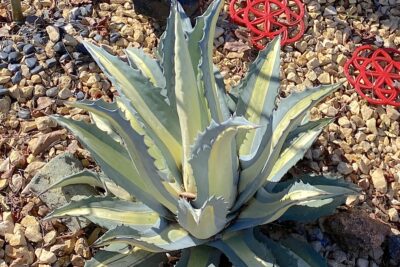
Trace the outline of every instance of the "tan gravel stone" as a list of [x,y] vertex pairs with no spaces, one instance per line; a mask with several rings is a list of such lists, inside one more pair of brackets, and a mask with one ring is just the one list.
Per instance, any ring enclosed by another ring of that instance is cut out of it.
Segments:
[[58,28],[53,26],[47,26],[46,28],[47,34],[48,32],[49,38],[50,40],[55,43],[59,41],[60,37],[60,32]]
[[39,131],[44,131],[49,130],[57,126],[57,123],[53,120],[50,118],[46,116],[44,116],[35,119],[35,122]]
[[15,226],[13,232],[15,233],[11,234],[6,234],[6,239],[10,245],[14,247],[19,246],[25,246],[27,245],[26,240],[24,234],[24,230],[21,226],[20,224],[15,224]]
[[390,208],[388,211],[388,213],[390,221],[394,222],[398,222],[399,220],[399,216],[398,212],[396,208]]
[[26,158],[22,153],[22,152],[15,150],[13,150],[10,154],[9,159],[10,157],[10,163],[14,166],[18,168],[23,168],[26,164]]
[[54,253],[44,249],[40,248],[39,248],[35,250],[35,254],[38,259],[40,263],[51,264],[55,262],[56,262],[57,259],[55,254]]
[[89,247],[85,238],[79,238],[76,242],[74,248],[75,253],[81,256],[86,259],[88,259],[91,255]]
[[25,133],[27,133],[36,129],[37,129],[37,126],[35,121],[24,121],[22,122],[21,123],[21,131]]
[[370,119],[372,117],[374,110],[369,107],[365,105],[362,105],[361,110],[362,117],[365,121]]
[[331,81],[329,73],[325,72],[324,72],[318,76],[318,81],[322,84],[327,84],[331,83]]
[[338,124],[343,127],[347,128],[351,126],[351,124],[347,117],[343,116],[345,117],[340,117],[338,120]]
[[377,119],[373,118],[371,119],[370,119],[366,121],[366,125],[368,129],[371,133],[376,134],[378,133],[376,126],[376,120]]
[[25,246],[21,246],[15,247],[8,245],[6,245],[5,248],[5,254],[9,257],[13,259],[17,259],[17,258],[21,259],[24,264],[28,264],[29,265],[33,263],[34,259],[34,254]]
[[21,221],[21,226],[22,224],[25,228],[25,237],[29,240],[33,242],[39,242],[43,239],[42,236],[39,223],[36,218],[30,215],[26,215]]
[[57,232],[55,230],[51,230],[53,231],[48,232],[44,237],[43,239],[45,243],[46,246],[54,244],[55,240],[56,242]]
[[376,190],[382,193],[386,193],[387,189],[387,182],[385,178],[384,173],[382,169],[379,168],[371,172],[371,174],[372,182]]

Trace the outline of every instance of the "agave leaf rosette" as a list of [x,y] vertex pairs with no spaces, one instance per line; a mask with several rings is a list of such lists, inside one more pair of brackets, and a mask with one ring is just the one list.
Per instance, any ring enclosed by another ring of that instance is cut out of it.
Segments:
[[83,217],[109,230],[93,244],[102,248],[86,266],[150,266],[169,251],[182,251],[178,266],[217,266],[221,255],[225,254],[235,266],[320,266],[325,262],[317,253],[305,248],[303,242],[291,237],[284,240],[272,240],[257,230],[257,226],[283,219],[303,221],[331,213],[349,195],[357,193],[357,188],[341,180],[309,175],[281,181],[282,177],[307,151],[330,119],[308,120],[308,110],[341,86],[337,84],[313,88],[279,99],[280,39],[273,40],[259,55],[240,84],[227,94],[220,74],[212,62],[213,42],[216,25],[223,1],[215,0],[203,15],[198,17],[194,28],[177,2],[173,1],[170,15],[165,33],[161,37],[156,59],[135,48],[126,49],[127,62],[91,43],[85,42],[86,48],[120,94],[113,103],[85,100],[67,104],[88,111],[92,119],[92,123],[54,116],[58,124],[70,130],[91,154],[102,170],[102,174],[85,171],[66,177],[49,188],[53,188],[76,184],[85,184],[103,188],[105,193],[70,203],[53,211],[47,218],[70,216]]

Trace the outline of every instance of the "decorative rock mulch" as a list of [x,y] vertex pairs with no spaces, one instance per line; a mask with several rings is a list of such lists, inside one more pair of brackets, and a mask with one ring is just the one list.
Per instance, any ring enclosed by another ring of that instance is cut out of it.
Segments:
[[[132,2],[124,0],[94,1],[24,0],[23,5],[26,22],[22,27],[8,22],[4,12],[6,5],[0,3],[0,219],[0,266],[20,266],[24,264],[31,266],[83,266],[84,260],[91,257],[89,246],[100,232],[89,227],[75,233],[70,232],[58,219],[48,222],[39,220],[50,211],[38,197],[20,195],[21,191],[37,172],[51,159],[65,152],[73,153],[83,167],[96,168],[90,156],[72,136],[52,122],[46,115],[56,113],[77,119],[90,120],[82,110],[64,107],[62,100],[77,100],[85,98],[103,98],[108,101],[112,99],[114,89],[79,42],[83,38],[91,39],[113,53],[122,55],[122,49],[131,46],[144,48],[147,53],[153,53],[164,26],[134,12]],[[390,232],[385,242],[368,253],[360,251],[348,252],[325,231],[322,220],[319,225],[296,225],[291,229],[307,238],[318,251],[328,258],[330,266],[398,266],[400,262],[399,220],[400,156],[400,114],[397,109],[387,106],[374,106],[361,99],[351,86],[346,83],[344,88],[311,112],[313,119],[327,116],[336,117],[335,122],[329,125],[306,156],[292,171],[297,172],[307,169],[317,172],[329,172],[342,175],[360,186],[364,190],[360,197],[348,200],[347,205],[361,208],[369,217],[386,225]],[[356,47],[366,44],[400,49],[400,0],[394,0],[305,0],[306,30],[302,39],[282,48],[282,97],[295,90],[346,80],[343,71],[344,64]],[[251,48],[248,31],[230,22],[227,2],[218,24],[215,46],[214,61],[220,68],[228,87],[235,86],[245,73],[249,63],[256,55],[256,50]]]

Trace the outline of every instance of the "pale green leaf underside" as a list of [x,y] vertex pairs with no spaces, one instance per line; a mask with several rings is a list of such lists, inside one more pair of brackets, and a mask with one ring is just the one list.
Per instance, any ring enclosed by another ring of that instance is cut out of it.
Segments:
[[162,225],[162,227],[157,228],[155,227],[150,231],[141,232],[126,226],[119,226],[107,232],[95,242],[94,246],[102,246],[114,243],[123,243],[138,247],[153,252],[161,252],[177,250],[196,246],[204,243],[208,240],[200,240],[193,237],[185,230],[177,224],[170,223],[169,225]]
[[69,216],[78,217],[83,217],[107,229],[113,228],[117,226],[124,225],[129,226],[139,231],[144,231],[152,228],[157,227],[161,224],[165,224],[165,221],[157,213],[141,203],[121,200],[110,197],[90,197],[78,201],[74,201],[63,206],[50,213],[46,218],[47,219]]

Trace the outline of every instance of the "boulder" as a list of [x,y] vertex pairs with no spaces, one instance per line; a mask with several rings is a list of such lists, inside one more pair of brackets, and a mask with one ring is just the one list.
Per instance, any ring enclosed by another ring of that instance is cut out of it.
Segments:
[[325,219],[323,225],[325,230],[338,244],[343,250],[352,251],[354,252],[363,251],[367,253],[375,248],[380,247],[390,233],[390,227],[380,222],[369,217],[365,212],[355,210],[353,211],[341,212],[330,216]]
[[[69,176],[82,170],[83,168],[79,160],[74,157],[72,153],[64,153],[59,155],[46,164],[40,171],[38,171],[24,190],[23,193],[33,192],[34,194],[38,194],[46,190],[49,186],[65,176]],[[76,200],[87,196],[99,194],[93,187],[85,185],[73,185],[62,188],[64,189],[56,189],[50,190],[38,196],[51,210],[62,206],[71,201],[71,199]],[[67,218],[65,221],[66,225],[71,231],[75,232],[88,224],[86,220],[71,218]]]
[[[170,0],[133,0],[134,7],[135,11],[142,14],[153,18],[157,20],[162,23],[165,23],[169,15],[170,4]],[[199,6],[199,0],[179,0],[185,11],[188,16],[192,16],[195,13]]]

